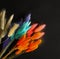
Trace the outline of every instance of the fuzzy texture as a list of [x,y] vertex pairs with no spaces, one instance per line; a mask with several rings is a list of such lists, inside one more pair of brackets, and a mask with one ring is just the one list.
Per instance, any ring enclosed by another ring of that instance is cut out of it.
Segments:
[[[6,14],[6,10],[4,10],[0,13],[0,17],[1,19],[0,19],[0,40],[6,36],[7,36],[7,39],[5,39],[5,41],[3,42],[3,50],[2,53],[0,54],[0,59],[3,55],[5,53],[14,40],[17,39],[17,41],[14,47],[10,50],[9,53],[6,54],[2,59],[6,59],[9,55],[12,54],[12,52],[14,52],[14,55],[19,55],[19,54],[22,54],[24,52],[24,53],[28,53],[31,52],[37,49],[39,47],[39,45],[41,45],[42,42],[42,38],[44,36],[45,32],[43,32],[43,30],[45,28],[46,25],[45,24],[40,25],[38,23],[31,24],[31,20],[30,20],[31,19],[31,14],[30,13],[25,17],[24,22],[22,18],[19,22],[16,23],[13,23],[11,24],[12,20],[14,16],[14,14],[11,15],[9,19],[8,22],[6,21],[5,14]],[[10,27],[10,26],[12,26]],[[13,24],[13,25],[12,25]],[[15,51],[15,52],[14,51]]]

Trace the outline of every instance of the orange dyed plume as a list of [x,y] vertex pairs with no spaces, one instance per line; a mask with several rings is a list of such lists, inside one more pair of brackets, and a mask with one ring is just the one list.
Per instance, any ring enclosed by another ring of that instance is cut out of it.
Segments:
[[18,52],[17,50],[15,54],[20,54],[20,53],[28,48],[29,42],[31,39],[28,39],[24,40],[23,43],[22,41],[18,47],[17,45]]
[[31,33],[29,32],[31,32],[35,29],[38,24],[37,22],[35,25],[34,23],[28,31],[27,30],[27,35]]
[[29,46],[29,47],[26,51],[26,52],[30,52],[33,51],[38,48],[39,44],[41,44],[42,40],[38,40],[34,42],[31,42]]
[[26,38],[26,34],[25,34],[20,38],[19,39],[17,43],[17,45],[20,45]]
[[35,40],[40,38],[46,33],[42,32],[37,32],[30,38],[33,40]]
[[34,30],[34,32],[38,32],[44,29],[46,25],[44,24],[42,25],[41,25]]
[[27,34],[28,38],[29,36],[30,38],[33,33],[33,31],[29,31],[31,32]]

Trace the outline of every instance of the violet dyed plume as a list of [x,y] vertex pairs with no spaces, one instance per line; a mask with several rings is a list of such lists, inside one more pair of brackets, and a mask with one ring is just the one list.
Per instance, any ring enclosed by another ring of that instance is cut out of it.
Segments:
[[9,37],[3,42],[3,49],[8,45],[10,41],[11,41]]
[[29,13],[27,17],[25,18],[25,22],[29,22],[31,18],[31,14]]

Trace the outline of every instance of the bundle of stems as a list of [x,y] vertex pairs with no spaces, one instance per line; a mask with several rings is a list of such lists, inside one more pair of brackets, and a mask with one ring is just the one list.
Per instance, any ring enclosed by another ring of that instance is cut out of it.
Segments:
[[[24,19],[25,20],[21,19],[19,22],[13,23],[12,22],[14,15],[13,13],[7,21],[6,14],[6,10],[2,10],[0,13],[0,44],[4,43],[3,44],[3,45],[2,49],[0,53],[0,59],[13,59],[15,57],[24,53],[28,53],[33,51],[37,49],[39,46],[40,44],[41,46],[42,40],[43,42],[42,38],[45,34],[46,33],[42,30],[46,27],[46,24],[39,25],[38,23],[31,24],[31,13],[28,14]],[[10,45],[16,40],[18,41],[16,43],[10,51],[8,51],[8,53],[4,55],[5,51],[6,53],[8,48],[9,50]],[[3,42],[3,37],[4,39],[6,36],[6,38]]]

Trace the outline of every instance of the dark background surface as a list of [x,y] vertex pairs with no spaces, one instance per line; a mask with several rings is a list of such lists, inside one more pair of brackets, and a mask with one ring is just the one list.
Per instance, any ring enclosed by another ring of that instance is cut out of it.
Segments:
[[59,2],[55,1],[50,1],[46,0],[48,1],[44,0],[46,1],[41,0],[43,1],[39,0],[9,0],[11,1],[7,0],[1,0],[3,1],[0,0],[0,10],[4,8],[7,10],[7,15],[10,16],[13,12],[15,15],[15,22],[17,18],[18,19],[21,19],[19,18],[23,16],[22,15],[29,13],[29,12],[32,13],[32,22],[46,23],[47,27],[46,25],[46,30],[45,31],[46,33],[44,37],[44,42],[36,51],[26,54],[24,54],[14,59],[60,59],[60,9]]

